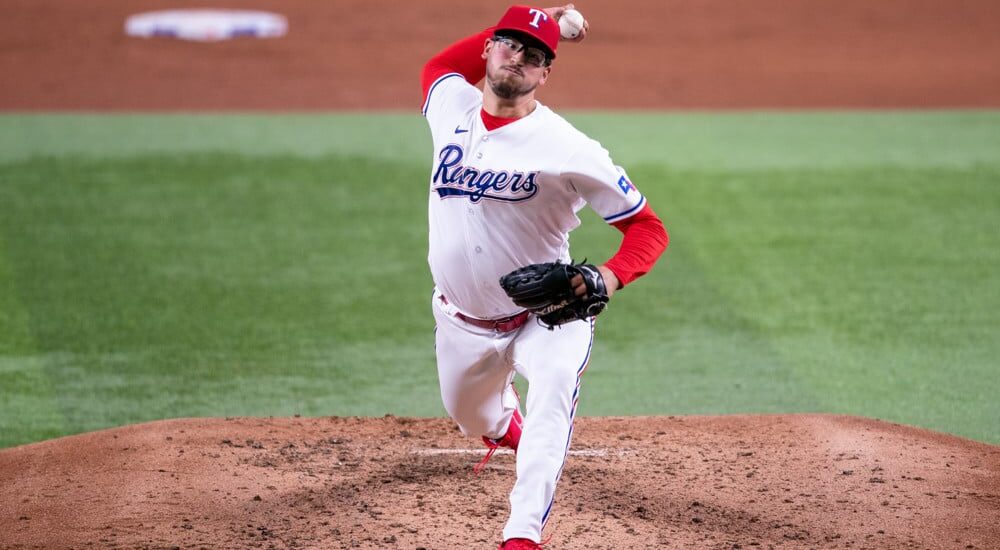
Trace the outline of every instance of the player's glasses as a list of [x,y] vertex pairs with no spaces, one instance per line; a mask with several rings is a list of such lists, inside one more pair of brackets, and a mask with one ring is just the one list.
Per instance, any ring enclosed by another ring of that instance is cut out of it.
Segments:
[[548,56],[545,51],[538,48],[530,47],[526,46],[516,39],[504,36],[493,36],[492,41],[500,46],[500,48],[507,56],[512,56],[518,53],[523,53],[524,60],[527,64],[538,67],[548,66],[549,62]]

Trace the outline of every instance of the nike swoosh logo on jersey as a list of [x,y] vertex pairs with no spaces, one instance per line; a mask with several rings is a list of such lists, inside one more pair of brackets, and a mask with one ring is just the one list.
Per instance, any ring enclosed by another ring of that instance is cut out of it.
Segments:
[[467,129],[461,129],[460,127],[456,127],[455,132],[455,134],[459,134],[469,132],[469,130]]

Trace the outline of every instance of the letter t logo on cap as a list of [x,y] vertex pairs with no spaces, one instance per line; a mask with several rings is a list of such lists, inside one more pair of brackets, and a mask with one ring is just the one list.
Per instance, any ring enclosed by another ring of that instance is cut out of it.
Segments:
[[535,28],[539,28],[539,19],[545,20],[549,19],[546,13],[541,10],[533,8],[529,10],[529,15],[534,15],[534,19],[530,23],[531,26]]
[[560,37],[560,29],[556,20],[542,9],[519,5],[510,7],[496,25],[494,31],[516,31],[527,35],[539,41],[549,55],[549,59],[554,58]]

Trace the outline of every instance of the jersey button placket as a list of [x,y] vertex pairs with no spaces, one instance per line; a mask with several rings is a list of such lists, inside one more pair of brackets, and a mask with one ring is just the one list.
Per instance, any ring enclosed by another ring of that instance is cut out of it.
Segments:
[[[483,153],[481,149],[476,153],[476,158],[478,159],[482,159],[483,157]],[[481,139],[482,143],[484,143],[484,144],[489,141],[489,137],[488,135],[484,135]]]

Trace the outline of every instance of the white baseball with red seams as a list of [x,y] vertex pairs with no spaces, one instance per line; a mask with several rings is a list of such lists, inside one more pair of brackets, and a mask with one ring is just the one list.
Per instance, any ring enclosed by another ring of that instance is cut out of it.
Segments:
[[585,20],[582,14],[578,11],[574,9],[567,9],[559,19],[560,34],[562,38],[570,40],[575,39],[583,29]]

